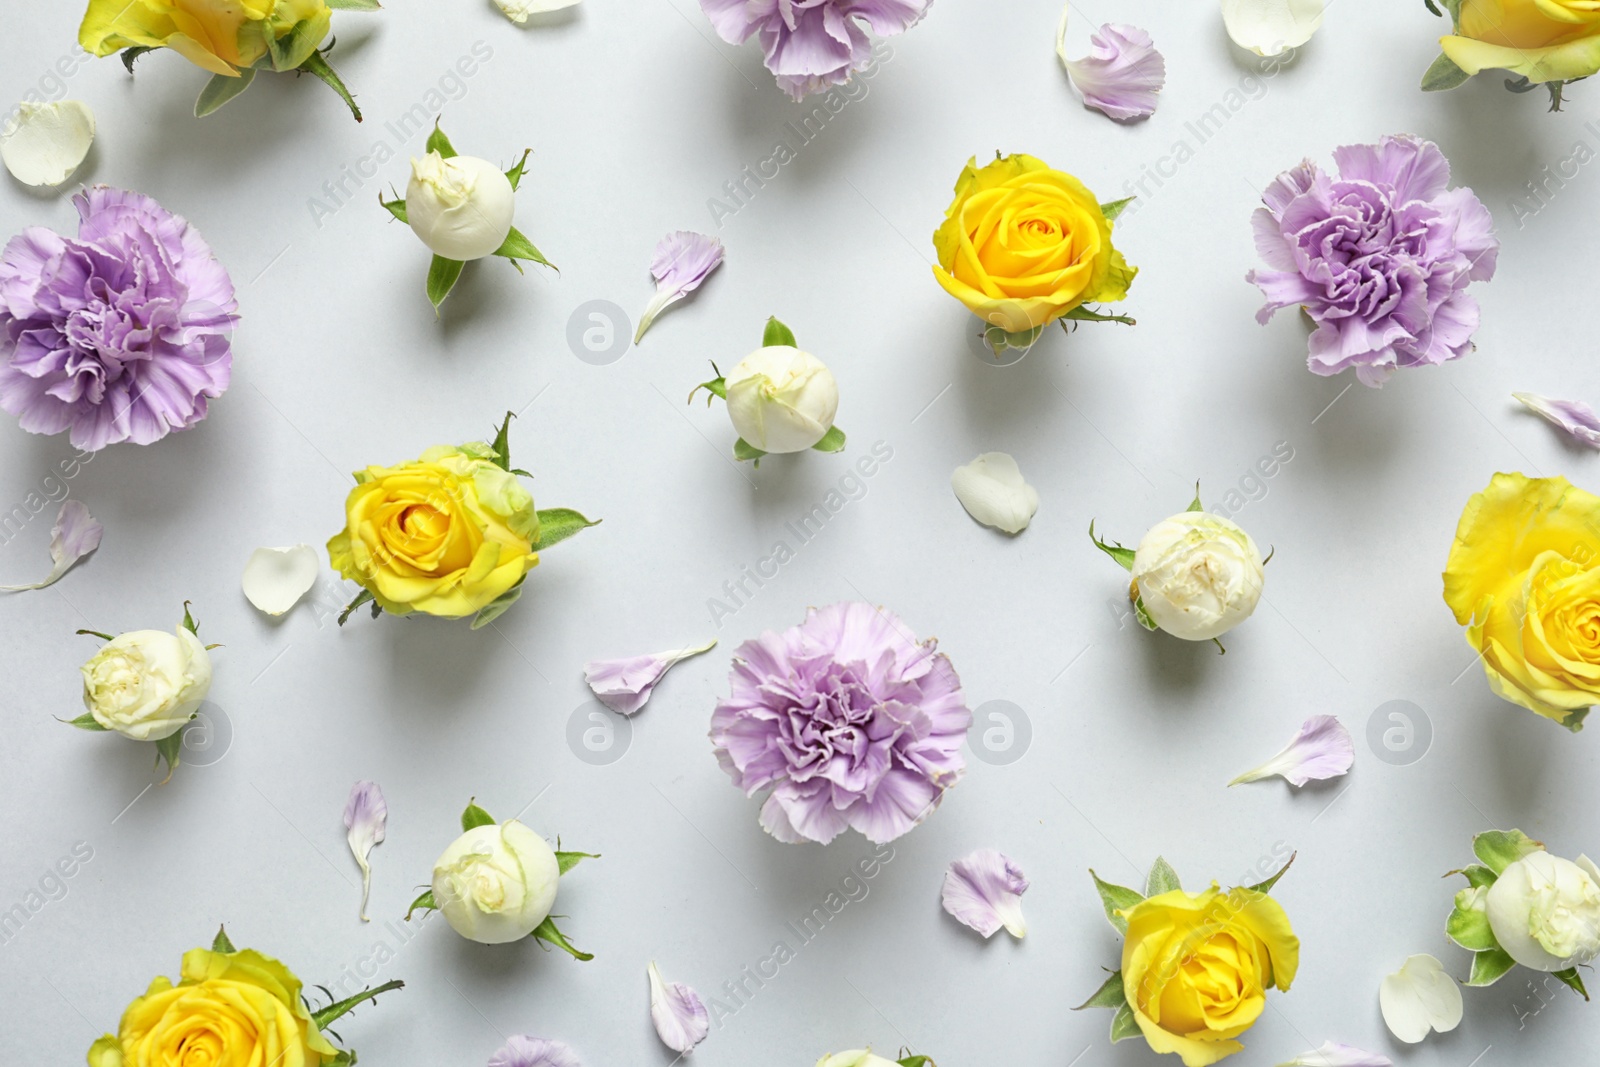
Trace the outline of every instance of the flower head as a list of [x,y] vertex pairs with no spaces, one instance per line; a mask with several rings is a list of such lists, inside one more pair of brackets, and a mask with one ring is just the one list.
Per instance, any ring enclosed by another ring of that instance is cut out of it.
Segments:
[[914,26],[926,13],[933,0],[700,0],[701,6],[717,33],[728,43],[740,44],[757,35],[764,50],[766,67],[776,76],[779,85],[795,100],[849,82],[854,74],[869,67],[874,53],[868,31],[881,37],[898,35]]
[[743,359],[726,377],[727,405],[730,418],[741,438],[764,453],[788,453],[805,451],[820,442],[833,425],[839,401],[838,385],[830,369],[817,357],[790,345],[765,346]]
[[453,929],[464,938],[484,944],[501,944],[526,938],[547,918],[556,898],[560,869],[555,853],[543,838],[515,819],[501,824],[478,825],[462,834],[436,861],[432,881],[433,900]]
[[101,57],[129,47],[169,48],[214,74],[235,77],[273,52],[273,69],[291,69],[303,63],[330,32],[332,10],[325,0],[252,0],[246,3],[214,0],[90,0],[79,31],[79,41],[86,50]]
[[829,841],[849,827],[877,843],[894,840],[921,822],[965,772],[960,747],[972,719],[953,667],[932,640],[918,643],[895,615],[867,604],[848,602],[810,611],[802,624],[780,634],[768,633],[739,647],[730,678],[732,693],[715,708],[710,734],[719,762],[748,797],[767,792],[760,818],[762,826],[782,842]]
[[574,1051],[564,1043],[525,1035],[514,1035],[508,1039],[506,1045],[495,1053],[488,1062],[488,1067],[583,1067]]
[[237,322],[233,282],[195,229],[148,197],[99,185],[73,197],[81,219],[77,238],[66,238],[44,228],[31,228],[11,240],[0,257],[0,405],[32,433],[53,434],[68,430],[73,447],[93,451],[124,440],[146,445],[205,418],[208,399],[220,396],[230,383],[232,331]]
[[1488,922],[1500,947],[1520,964],[1540,971],[1554,972],[1589,963],[1600,956],[1600,869],[1586,857],[1571,861],[1537,850],[1510,864],[1488,888],[1485,901]]
[[1258,604],[1264,581],[1263,560],[1256,545],[1246,532],[1229,520],[1201,511],[1189,511],[1162,521],[1148,531],[1137,547],[1130,571],[1142,607],[1156,627],[1184,640],[1201,641],[1217,639],[1250,616]]
[[486,258],[501,248],[512,228],[515,213],[514,190],[508,177],[490,161],[475,157],[455,155],[447,158],[437,151],[412,160],[412,172],[405,201],[410,228],[430,250],[446,259],[463,262]]
[[83,700],[96,724],[137,741],[161,741],[180,731],[193,717],[209,693],[213,672],[206,648],[190,629],[180,624],[174,632],[147,630],[124,633],[105,644],[81,669],[84,682]]
[[1439,364],[1465,355],[1479,322],[1479,305],[1465,290],[1471,282],[1489,280],[1494,274],[1499,246],[1489,212],[1469,189],[1449,189],[1449,163],[1436,145],[1412,136],[1386,137],[1378,144],[1348,146],[1335,150],[1338,178],[1328,176],[1309,161],[1283,174],[1269,186],[1253,219],[1257,249],[1271,269],[1251,271],[1246,277],[1268,298],[1257,319],[1265,324],[1278,309],[1301,306],[1318,326],[1310,340],[1309,367],[1315,374],[1333,375],[1353,366],[1364,385],[1380,386],[1396,368]]

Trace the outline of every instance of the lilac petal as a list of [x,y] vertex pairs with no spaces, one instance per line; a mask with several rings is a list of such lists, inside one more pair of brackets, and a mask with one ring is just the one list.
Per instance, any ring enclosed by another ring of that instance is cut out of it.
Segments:
[[573,1050],[562,1042],[538,1038],[526,1035],[517,1035],[509,1038],[506,1045],[489,1058],[488,1067],[582,1067],[581,1063]]
[[54,565],[49,575],[40,582],[28,585],[0,586],[0,591],[10,592],[40,589],[53,584],[66,574],[77,561],[98,548],[104,528],[94,519],[85,505],[78,500],[70,499],[63,503],[52,531],[50,550]]
[[1307,720],[1291,743],[1267,762],[1235,778],[1229,785],[1251,782],[1275,775],[1281,776],[1298,788],[1313,780],[1325,780],[1341,776],[1348,772],[1354,761],[1354,746],[1348,730],[1333,716],[1321,715]]
[[1528,393],[1513,393],[1512,396],[1530,410],[1562,429],[1580,441],[1592,447],[1600,448],[1600,417],[1585,403],[1578,401],[1555,400]]
[[988,939],[1003,926],[1016,938],[1022,938],[1027,930],[1021,910],[1020,898],[1029,886],[1021,871],[1008,857],[993,849],[981,849],[951,864],[945,877],[942,892],[944,910]]
[[1118,122],[1148,117],[1157,109],[1157,96],[1164,84],[1166,73],[1164,58],[1154,47],[1150,35],[1140,28],[1121,24],[1105,24],[1090,36],[1090,53],[1080,60],[1067,59],[1065,43],[1069,6],[1063,12],[1058,29],[1057,52],[1071,83],[1089,107],[1094,107]]
[[347,840],[351,851],[363,873],[363,893],[360,916],[363,921],[369,921],[366,912],[370,891],[370,869],[368,857],[373,847],[384,840],[386,831],[387,808],[385,799],[379,786],[374,782],[363,780],[353,786],[344,811],[343,820],[347,830]]
[[698,288],[723,262],[726,250],[719,239],[690,231],[678,231],[666,236],[657,246],[650,270],[657,283],[658,291],[642,316],[634,340],[636,345],[662,311]]
[[1392,1067],[1392,1061],[1385,1056],[1369,1052],[1344,1044],[1328,1041],[1317,1049],[1303,1053],[1292,1060],[1278,1065],[1278,1067]]
[[585,667],[586,681],[599,700],[612,711],[627,716],[635,714],[648,702],[655,686],[672,666],[684,659],[709,651],[718,642],[714,639],[708,643],[698,647],[627,658],[590,661]]
[[698,994],[691,988],[681,983],[668,983],[663,980],[655,963],[648,964],[648,974],[651,991],[651,1017],[659,1037],[667,1047],[681,1054],[687,1054],[707,1036],[709,1028],[709,1014]]

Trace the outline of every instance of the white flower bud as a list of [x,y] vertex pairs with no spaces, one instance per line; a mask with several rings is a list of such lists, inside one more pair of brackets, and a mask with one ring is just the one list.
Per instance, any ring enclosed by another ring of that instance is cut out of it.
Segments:
[[811,354],[787,345],[761,348],[741,361],[726,377],[727,406],[732,423],[742,439],[763,452],[778,454],[805,451],[820,441],[832,427],[839,401],[837,384],[829,368]]
[[493,164],[477,157],[457,156],[445,160],[437,151],[412,161],[412,176],[407,188],[406,207],[409,226],[430,250],[444,258],[466,262],[490,256],[502,246],[512,227],[514,216],[514,191],[507,177]]
[[212,676],[208,652],[194,634],[181,626],[173,633],[149,630],[124,633],[106,644],[82,668],[85,704],[98,725],[138,741],[160,741],[178,732],[194,715],[209,692]]
[[1160,629],[1183,640],[1202,641],[1218,638],[1253,614],[1262,591],[1264,578],[1263,559],[1252,539],[1232,521],[1204,512],[1186,512],[1162,521],[1145,534],[1136,551],[1131,574],[1147,614]]
[[484,944],[508,943],[528,937],[547,917],[556,899],[560,869],[556,855],[545,840],[521,823],[513,820],[500,825],[482,825],[466,832],[446,849],[434,866],[432,885],[433,900],[453,929],[464,938]]
[[852,1050],[822,1057],[815,1067],[897,1067],[896,1062],[876,1055],[867,1050]]
[[1497,942],[1518,964],[1549,973],[1589,962],[1600,955],[1600,870],[1585,856],[1575,863],[1538,850],[1509,865],[1487,891],[1488,921]]

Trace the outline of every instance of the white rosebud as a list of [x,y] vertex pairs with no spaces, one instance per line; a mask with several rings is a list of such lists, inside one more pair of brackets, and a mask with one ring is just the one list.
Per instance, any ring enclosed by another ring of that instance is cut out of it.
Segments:
[[897,1067],[897,1063],[874,1054],[867,1050],[852,1050],[822,1057],[815,1067]]
[[1509,865],[1487,891],[1487,915],[1496,941],[1518,964],[1549,973],[1589,962],[1600,955],[1600,869],[1585,856],[1574,862],[1538,850]]
[[763,452],[778,454],[805,451],[818,443],[832,428],[839,401],[837,382],[828,367],[811,354],[787,345],[761,348],[741,361],[725,378],[727,407],[733,424],[742,439]]
[[195,635],[181,626],[173,633],[149,630],[124,633],[106,644],[82,668],[85,704],[98,725],[138,741],[160,741],[178,732],[194,715],[209,692],[212,674],[208,652]]
[[460,156],[445,159],[437,152],[429,152],[426,156],[412,160],[412,176],[407,188],[406,207],[409,226],[429,249],[443,258],[465,262],[487,257],[503,246],[514,220],[514,191],[507,177],[493,164],[480,158]]
[[1185,512],[1156,524],[1138,544],[1132,569],[1133,580],[1149,618],[1162,630],[1183,640],[1204,641],[1220,637],[1252,615],[1263,589],[1264,572],[1262,556],[1249,535],[1231,521],[1205,512]]
[[452,928],[466,939],[485,944],[502,944],[526,938],[547,918],[556,898],[560,871],[556,855],[544,839],[519,822],[512,820],[500,825],[482,825],[469,830],[448,847],[435,864],[432,881],[433,900]]

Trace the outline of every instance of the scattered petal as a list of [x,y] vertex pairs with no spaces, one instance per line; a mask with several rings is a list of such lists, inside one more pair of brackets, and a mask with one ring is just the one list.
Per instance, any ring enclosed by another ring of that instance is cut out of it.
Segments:
[[353,785],[343,816],[349,846],[363,874],[363,893],[360,916],[362,921],[369,921],[366,911],[370,892],[370,867],[368,857],[373,847],[384,840],[386,831],[387,807],[381,788],[374,782],[363,780]]
[[687,1054],[707,1036],[709,1028],[709,1014],[697,993],[685,984],[664,982],[655,963],[647,964],[651,991],[651,1016],[659,1037],[667,1047],[681,1054]]
[[41,589],[53,584],[66,574],[79,559],[98,548],[104,529],[92,516],[86,506],[78,500],[70,499],[63,503],[52,531],[50,550],[54,565],[49,575],[40,582],[28,585],[0,586],[0,591],[11,592]]
[[634,338],[635,345],[639,342],[661,312],[699,287],[723,262],[726,250],[718,239],[690,231],[677,231],[664,237],[656,248],[650,270],[657,283],[658,291],[644,312]]
[[718,642],[714,639],[703,646],[634,657],[591,661],[585,667],[586,681],[599,700],[613,711],[626,716],[634,715],[648,702],[655,686],[672,666],[684,659],[709,651]]
[[1555,400],[1528,393],[1513,393],[1512,396],[1530,410],[1562,429],[1580,441],[1592,447],[1600,448],[1600,417],[1585,403],[1578,401]]
[[26,185],[37,187],[57,186],[67,181],[85,160],[95,136],[96,125],[92,110],[81,101],[67,101],[40,103],[22,102],[0,137],[0,157],[13,176]]
[[1410,955],[1399,971],[1384,977],[1380,987],[1380,1007],[1386,1024],[1396,1039],[1409,1044],[1420,1043],[1431,1031],[1448,1032],[1459,1026],[1463,1014],[1463,1001],[1459,986],[1444,970],[1439,961],[1430,954]]
[[1283,777],[1297,788],[1303,786],[1309,781],[1335,778],[1347,774],[1354,761],[1354,747],[1350,733],[1335,716],[1320,715],[1309,718],[1288,746],[1263,764],[1236,777],[1229,786],[1255,781],[1275,775]]
[[1079,60],[1069,60],[1066,50],[1066,33],[1071,3],[1063,11],[1058,29],[1056,50],[1073,86],[1087,105],[1118,121],[1149,117],[1156,110],[1158,94],[1164,85],[1166,73],[1165,62],[1147,32],[1134,26],[1107,23],[1090,36],[1090,54]]
[[490,1058],[488,1067],[583,1067],[572,1049],[562,1042],[532,1037],[527,1035],[517,1035],[509,1038],[506,1045]]
[[1329,1041],[1316,1050],[1303,1053],[1292,1060],[1278,1065],[1278,1067],[1392,1067],[1392,1061],[1387,1057],[1335,1042]]
[[1234,43],[1261,56],[1276,56],[1305,44],[1321,26],[1325,0],[1222,0],[1221,6],[1226,29]]
[[988,938],[1003,926],[1017,939],[1025,936],[1026,926],[1019,899],[1029,886],[1020,869],[1006,856],[994,849],[981,849],[951,864],[946,874],[942,891],[943,908],[956,919]]
[[1016,535],[1028,526],[1039,505],[1038,491],[1026,483],[1014,458],[1003,452],[982,453],[972,462],[955,470],[951,479],[952,487],[959,501],[972,518],[981,523]]
[[530,16],[544,14],[566,9],[577,5],[581,0],[493,0],[496,4],[511,21],[519,25],[526,24]]
[[296,604],[315,583],[320,565],[316,551],[305,545],[283,548],[259,548],[250,556],[243,573],[242,586],[247,599],[258,609],[271,616],[281,616]]

